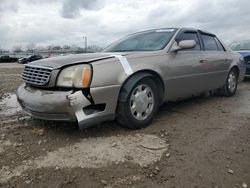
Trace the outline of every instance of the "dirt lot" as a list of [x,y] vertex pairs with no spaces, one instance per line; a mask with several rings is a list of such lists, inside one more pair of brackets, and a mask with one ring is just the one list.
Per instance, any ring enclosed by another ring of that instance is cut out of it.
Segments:
[[114,122],[105,122],[80,133],[74,124],[59,123],[35,120],[26,116],[21,110],[16,101],[15,93],[16,89],[21,82],[19,78],[23,66],[16,64],[0,64],[0,187],[108,187],[215,187],[250,187],[250,81],[245,81],[240,84],[237,94],[231,98],[226,98],[215,96],[200,97],[174,103],[167,103],[162,106],[152,125],[147,128],[136,131],[127,130],[120,127]]

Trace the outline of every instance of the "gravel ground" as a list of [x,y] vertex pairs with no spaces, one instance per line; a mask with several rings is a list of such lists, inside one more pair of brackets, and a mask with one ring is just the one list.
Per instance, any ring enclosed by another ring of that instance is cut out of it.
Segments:
[[211,96],[198,97],[174,103],[167,103],[162,106],[152,124],[147,128],[135,131],[124,129],[118,126],[116,122],[108,122],[102,123],[80,133],[74,124],[35,120],[25,115],[17,103],[15,93],[16,89],[21,82],[19,78],[23,65],[13,64],[0,64],[0,187],[108,187],[207,187],[218,188],[223,187],[227,188],[234,187],[250,187],[250,92],[250,81],[247,80],[241,83],[235,96],[230,98]]

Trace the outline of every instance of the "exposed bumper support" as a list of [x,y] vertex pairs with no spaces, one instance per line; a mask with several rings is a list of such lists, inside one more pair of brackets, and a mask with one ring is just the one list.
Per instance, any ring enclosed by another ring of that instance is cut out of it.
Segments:
[[115,117],[116,104],[119,92],[120,86],[112,86],[93,88],[90,89],[90,92],[95,103],[96,104],[105,104],[105,109],[101,111],[94,111],[90,114],[85,114],[83,110],[87,106],[91,105],[90,101],[84,96],[81,90],[75,92],[71,91],[55,91],[33,88],[24,84],[19,87],[17,92],[18,100],[25,112],[35,118],[47,120],[72,121],[77,121],[80,129],[83,129],[88,127],[99,122],[107,120],[113,120]]

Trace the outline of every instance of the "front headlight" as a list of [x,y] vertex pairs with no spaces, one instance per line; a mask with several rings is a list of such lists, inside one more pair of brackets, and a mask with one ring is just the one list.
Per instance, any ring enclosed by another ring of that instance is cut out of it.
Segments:
[[85,65],[77,65],[68,67],[62,70],[59,75],[57,79],[57,86],[64,87],[70,87],[81,88],[85,88],[89,87],[92,75],[91,66],[89,65],[83,64]]

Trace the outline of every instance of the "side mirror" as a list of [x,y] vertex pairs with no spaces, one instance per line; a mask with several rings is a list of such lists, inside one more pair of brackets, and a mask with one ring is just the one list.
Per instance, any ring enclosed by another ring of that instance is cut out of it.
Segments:
[[191,49],[195,47],[196,46],[196,42],[193,40],[183,40],[181,41],[177,44],[176,42],[175,44],[172,48],[171,51],[178,52],[176,51],[187,49]]

